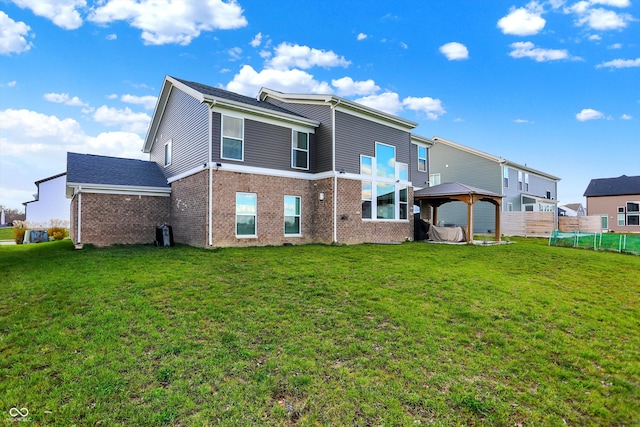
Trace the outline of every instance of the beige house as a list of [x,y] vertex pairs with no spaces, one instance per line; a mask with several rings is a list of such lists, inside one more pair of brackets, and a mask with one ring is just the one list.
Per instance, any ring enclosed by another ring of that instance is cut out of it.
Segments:
[[623,175],[615,178],[592,179],[584,194],[587,200],[587,215],[599,215],[602,219],[602,231],[633,233],[640,233],[640,176],[630,176]]

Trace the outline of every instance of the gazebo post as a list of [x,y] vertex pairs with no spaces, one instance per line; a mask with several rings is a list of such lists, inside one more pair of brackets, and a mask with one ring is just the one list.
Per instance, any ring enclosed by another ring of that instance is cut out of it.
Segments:
[[495,231],[495,241],[500,243],[501,239],[501,234],[500,230],[501,216],[500,218],[501,212],[501,207],[500,203],[496,203],[495,206],[495,216],[496,220]]
[[432,219],[432,225],[433,225],[437,226],[438,216],[438,204],[436,203],[435,202],[432,206],[433,210]]
[[473,197],[474,196],[470,195],[468,205],[467,236],[467,243],[471,243],[473,240]]

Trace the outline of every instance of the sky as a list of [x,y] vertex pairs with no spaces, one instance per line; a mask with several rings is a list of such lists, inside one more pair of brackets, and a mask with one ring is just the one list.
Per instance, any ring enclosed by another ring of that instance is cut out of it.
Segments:
[[269,0],[0,0],[0,205],[23,210],[22,202],[33,200],[35,181],[66,171],[66,151],[145,159],[141,148],[165,74],[256,97],[261,86],[285,92],[333,94],[419,123],[413,133],[427,137],[437,136],[560,177],[558,196],[560,203],[586,203],[582,195],[591,179],[640,175],[640,0],[488,0],[353,0],[349,1]]

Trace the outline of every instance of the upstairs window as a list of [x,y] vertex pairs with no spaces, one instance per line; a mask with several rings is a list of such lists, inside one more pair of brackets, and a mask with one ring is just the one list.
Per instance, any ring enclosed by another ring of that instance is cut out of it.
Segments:
[[309,134],[304,132],[293,131],[292,152],[292,168],[309,170]]
[[504,167],[503,170],[503,184],[504,188],[508,188],[509,186],[509,169],[508,167]]
[[523,189],[523,173],[520,171],[518,171],[518,187],[519,191],[522,191]]
[[244,119],[222,115],[222,135],[221,158],[226,159],[243,161],[244,147],[243,141],[244,131]]
[[423,146],[418,145],[417,147],[417,151],[418,155],[417,154],[418,162],[418,171],[427,171],[427,148]]
[[371,176],[373,175],[373,158],[369,156],[360,155],[360,160],[361,158],[360,165],[360,172],[362,175]]
[[437,174],[430,174],[429,179],[429,187],[441,184],[441,174],[439,173],[435,173]]
[[169,140],[164,146],[164,165],[165,167],[171,165],[172,157],[172,140]]
[[527,192],[529,191],[529,175],[530,174],[526,173],[524,175],[525,182],[524,180],[524,191]]
[[395,163],[396,155],[394,146],[384,144],[380,143],[376,143],[375,147],[376,149],[376,177],[396,179],[396,168]]

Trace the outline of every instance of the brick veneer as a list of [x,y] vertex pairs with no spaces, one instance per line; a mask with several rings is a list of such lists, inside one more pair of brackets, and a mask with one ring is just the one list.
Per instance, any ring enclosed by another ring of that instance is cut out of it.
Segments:
[[[115,244],[149,244],[155,241],[155,227],[169,221],[169,197],[153,196],[121,195],[90,193],[81,193],[81,243],[89,243],[98,246],[107,246]],[[74,195],[71,204],[71,225],[70,234],[74,243],[79,243],[77,234],[78,220],[78,195]]]

